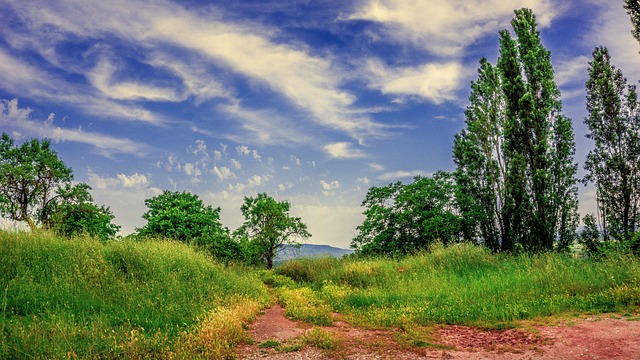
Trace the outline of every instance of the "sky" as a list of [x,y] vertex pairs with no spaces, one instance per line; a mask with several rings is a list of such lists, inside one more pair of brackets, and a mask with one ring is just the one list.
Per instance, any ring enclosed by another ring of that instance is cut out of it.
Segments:
[[[243,223],[240,207],[245,197],[263,193],[291,203],[291,215],[301,217],[312,235],[308,242],[347,248],[363,219],[361,203],[368,189],[398,181],[411,182],[414,175],[428,176],[439,170],[453,171],[452,148],[454,135],[464,129],[464,110],[468,105],[469,88],[483,56],[495,65],[499,48],[499,30],[509,29],[514,9],[525,7],[534,10],[544,46],[551,52],[556,82],[561,90],[564,114],[573,120],[579,168],[593,145],[585,136],[585,84],[591,55],[596,46],[607,46],[613,62],[634,85],[640,78],[640,45],[631,35],[631,25],[621,0],[280,0],[174,1],[0,0],[0,131],[8,133],[19,143],[32,138],[49,138],[63,161],[74,170],[75,181],[89,183],[96,204],[109,206],[124,236],[145,225],[142,215],[147,209],[143,201],[166,190],[193,192],[208,205],[221,208],[221,222],[232,231]],[[593,188],[579,185],[580,213],[594,212]]]

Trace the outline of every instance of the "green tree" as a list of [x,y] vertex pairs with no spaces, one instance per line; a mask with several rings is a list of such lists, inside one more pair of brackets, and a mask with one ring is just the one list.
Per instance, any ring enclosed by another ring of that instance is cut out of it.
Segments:
[[566,248],[574,239],[578,220],[576,177],[577,166],[574,162],[575,145],[571,120],[562,115],[560,93],[555,83],[549,52],[543,46],[536,26],[535,15],[528,9],[515,10],[515,16],[511,23],[516,37],[506,30],[500,31],[500,53],[496,69],[485,59],[481,60],[477,79],[471,86],[470,104],[465,113],[467,128],[455,137],[453,153],[457,168],[455,174],[458,187],[456,198],[463,217],[462,222],[465,237],[472,240],[479,239],[492,250],[511,251],[521,248],[532,252]]
[[49,207],[46,210],[48,213],[47,217],[46,228],[50,229],[56,233],[63,236],[70,237],[85,234],[105,240],[114,238],[121,227],[112,223],[114,216],[107,206],[99,206],[93,203],[93,199],[89,192],[91,189],[89,185],[82,183],[74,186],[68,184],[64,187],[58,189],[58,195],[55,201],[51,202]]
[[455,192],[455,183],[452,175],[445,172],[439,172],[430,177],[416,177],[411,184],[404,185],[400,182],[393,183],[383,187],[371,187],[361,205],[367,208],[364,212],[365,219],[361,225],[357,227],[358,233],[352,240],[351,245],[361,255],[377,255],[394,256],[408,254],[427,249],[435,242],[447,244],[458,241],[460,234],[460,219],[456,212],[454,196]]
[[640,42],[640,0],[625,0],[625,8],[630,17],[632,24],[633,28],[632,33],[635,38]]
[[593,59],[590,63],[588,80],[586,84],[588,117],[584,119],[589,131],[587,138],[594,140],[595,148],[589,152],[584,167],[587,172],[584,183],[595,183],[599,219],[603,230],[603,238],[608,241],[611,236],[615,239],[628,241],[637,230],[640,214],[640,110],[635,87],[628,85],[621,71],[613,66],[607,47],[597,47],[593,53]]
[[290,205],[288,201],[277,201],[263,192],[254,197],[245,197],[241,210],[245,220],[243,224],[236,232],[236,237],[247,239],[252,243],[251,249],[257,252],[257,256],[266,264],[267,269],[271,269],[278,250],[288,246],[301,246],[301,241],[311,237],[306,226],[299,217],[293,217],[289,215]]
[[70,184],[73,179],[72,170],[59,158],[57,153],[52,149],[49,140],[43,140],[33,139],[24,143],[20,146],[16,146],[14,140],[4,132],[0,138],[0,214],[13,220],[26,222],[33,231],[38,225],[47,223],[53,203],[57,200],[57,192],[59,188]]
[[221,209],[204,204],[198,195],[187,192],[174,192],[166,190],[161,194],[145,200],[148,211],[144,213],[142,217],[147,220],[147,224],[141,228],[137,229],[137,236],[159,237],[178,240],[198,246],[206,250],[216,257],[224,261],[237,260],[241,257],[239,247],[231,238],[228,229],[222,226],[219,216]]
[[455,176],[457,185],[456,198],[462,217],[462,225],[465,238],[469,240],[480,239],[486,246],[494,251],[500,250],[500,239],[508,238],[503,217],[503,206],[505,197],[506,165],[503,146],[504,140],[504,126],[506,103],[501,86],[500,74],[486,59],[482,57],[478,71],[478,79],[471,84],[470,104],[465,112],[467,128],[455,136],[453,149],[454,161],[457,166]]
[[498,64],[502,78],[502,87],[506,102],[506,116],[504,128],[504,149],[506,165],[506,197],[504,219],[508,237],[503,239],[503,250],[512,250],[518,244],[528,251],[552,250],[557,240],[559,248],[564,249],[574,240],[578,220],[577,211],[576,165],[574,161],[575,145],[571,120],[563,116],[559,90],[555,83],[549,52],[542,45],[539,32],[536,27],[535,15],[528,9],[515,10],[515,17],[511,23],[517,38],[513,39],[507,29],[500,32],[500,53]]

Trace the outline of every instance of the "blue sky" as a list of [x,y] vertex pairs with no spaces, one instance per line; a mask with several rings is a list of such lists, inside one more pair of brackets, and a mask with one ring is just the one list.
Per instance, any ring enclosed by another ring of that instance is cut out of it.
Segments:
[[[498,31],[508,29],[515,8],[533,8],[545,46],[551,51],[557,83],[561,89],[565,115],[573,119],[579,165],[593,145],[586,139],[584,87],[592,51],[598,45],[608,46],[614,63],[633,84],[640,78],[640,46],[630,34],[631,26],[621,0],[486,0],[444,1],[426,0],[174,1],[0,0],[0,131],[8,132],[19,142],[32,138],[50,138],[63,160],[73,168],[76,180],[90,184],[95,201],[110,207],[125,235],[143,225],[144,201],[165,189],[197,193],[209,205],[222,207],[222,224],[233,230],[242,223],[240,208],[244,198],[264,191],[278,200],[290,200],[293,214],[302,218],[313,235],[309,242],[347,247],[363,217],[360,205],[368,188],[398,181],[410,182],[413,176],[454,169],[451,153],[453,136],[463,128],[470,83],[475,77],[479,59],[484,56],[494,63],[498,54]],[[593,190],[580,186],[581,213],[593,211]]]

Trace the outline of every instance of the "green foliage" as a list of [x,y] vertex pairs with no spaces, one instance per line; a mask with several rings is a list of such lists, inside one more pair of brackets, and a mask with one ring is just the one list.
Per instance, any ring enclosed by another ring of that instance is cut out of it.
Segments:
[[52,149],[48,140],[33,139],[24,143],[20,146],[15,145],[14,141],[7,133],[2,133],[0,140],[0,214],[13,220],[26,222],[32,230],[37,228],[37,222],[47,221],[47,213],[42,209],[47,209],[55,198],[56,189],[60,186],[71,183],[73,177],[72,170],[63,163],[56,152]]
[[600,232],[598,228],[597,222],[593,214],[588,214],[583,218],[584,228],[580,235],[580,242],[583,246],[586,253],[591,256],[597,256],[600,252]]
[[224,232],[219,217],[220,209],[204,205],[203,201],[197,195],[186,192],[174,192],[166,190],[161,194],[145,200],[145,204],[149,209],[141,216],[148,222],[145,226],[137,230],[138,235],[143,236],[168,238],[185,242],[202,237]]
[[589,115],[584,121],[590,130],[586,137],[594,141],[596,147],[588,153],[584,167],[587,172],[584,183],[593,182],[596,187],[596,199],[602,227],[604,240],[608,241],[610,237],[619,241],[630,241],[633,233],[637,231],[640,215],[640,106],[634,86],[629,86],[621,71],[612,65],[608,50],[602,46],[594,50],[589,70],[589,78],[586,84],[587,92],[587,108]]
[[[196,252],[187,245],[172,241],[124,241],[101,242],[92,238],[62,239],[46,233],[30,234],[0,232],[0,287],[2,294],[2,314],[0,318],[0,358],[65,358],[69,356],[84,358],[169,358],[185,332],[199,328],[202,318],[210,312],[235,303],[236,299],[250,299],[265,306],[269,301],[267,290],[255,273],[239,267],[223,267],[204,254]],[[184,358],[198,357],[198,349],[192,353]]]
[[81,184],[73,186],[68,184],[58,190],[58,200],[51,204],[49,211],[50,215],[46,226],[60,236],[71,237],[87,234],[86,235],[100,238],[102,240],[113,239],[121,227],[112,223],[114,216],[111,212],[108,207],[95,205],[89,192],[90,188],[87,184]]
[[458,241],[460,233],[460,218],[455,214],[454,196],[455,186],[451,173],[439,172],[431,177],[416,177],[413,183],[405,185],[399,182],[383,187],[374,187],[370,188],[362,204],[367,209],[364,211],[365,219],[357,229],[360,233],[351,241],[351,246],[361,255],[379,255],[394,256],[414,253],[428,248],[436,242],[451,243]]
[[503,145],[504,141],[504,127],[506,103],[501,87],[500,73],[483,57],[478,70],[478,79],[471,84],[470,104],[465,112],[467,128],[455,136],[453,150],[456,166],[455,177],[457,186],[456,199],[461,212],[464,235],[466,239],[480,238],[485,245],[495,251],[500,249],[500,239],[506,238],[506,232],[503,207],[506,196],[506,165]]
[[232,239],[227,228],[223,227],[220,221],[220,208],[214,208],[203,203],[199,196],[188,192],[174,192],[166,190],[161,194],[144,201],[149,210],[143,214],[143,218],[147,220],[147,225],[137,230],[137,236],[173,239],[192,244],[204,249],[217,258],[226,262],[243,260],[243,250],[240,244]]
[[625,0],[625,4],[624,6],[628,13],[630,17],[633,28],[632,34],[640,43],[640,0]]
[[287,201],[277,201],[263,192],[254,197],[245,197],[241,210],[245,220],[242,226],[235,233],[235,238],[248,240],[252,245],[248,248],[266,264],[267,269],[271,269],[278,250],[288,246],[299,246],[301,240],[311,237],[306,226],[299,217],[293,217],[289,215],[290,205]]
[[542,45],[534,14],[528,9],[515,10],[515,17],[511,22],[516,38],[506,30],[500,31],[500,55],[495,69],[483,58],[478,74],[478,80],[472,83],[470,105],[466,112],[467,129],[457,136],[454,145],[454,159],[457,165],[456,178],[458,185],[457,201],[461,211],[464,234],[469,241],[479,239],[490,249],[513,252],[520,248],[533,252],[545,251],[553,249],[566,250],[574,240],[578,219],[577,210],[576,165],[574,161],[575,146],[571,120],[563,116],[559,90],[555,84],[549,53]]

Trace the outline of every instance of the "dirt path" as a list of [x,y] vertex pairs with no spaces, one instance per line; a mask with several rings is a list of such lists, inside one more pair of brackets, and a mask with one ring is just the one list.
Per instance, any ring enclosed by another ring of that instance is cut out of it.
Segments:
[[300,339],[314,327],[309,324],[286,319],[284,310],[279,304],[270,308],[251,325],[248,331],[255,343],[238,347],[238,357],[242,359],[394,359],[640,359],[640,321],[629,321],[623,318],[604,315],[590,318],[572,320],[569,324],[554,326],[527,326],[525,330],[485,331],[463,326],[447,326],[437,329],[433,337],[439,346],[418,347],[409,345],[403,339],[402,331],[365,329],[349,325],[337,315],[334,325],[322,328],[333,335],[338,345],[334,350],[322,350],[308,345],[304,346]]

